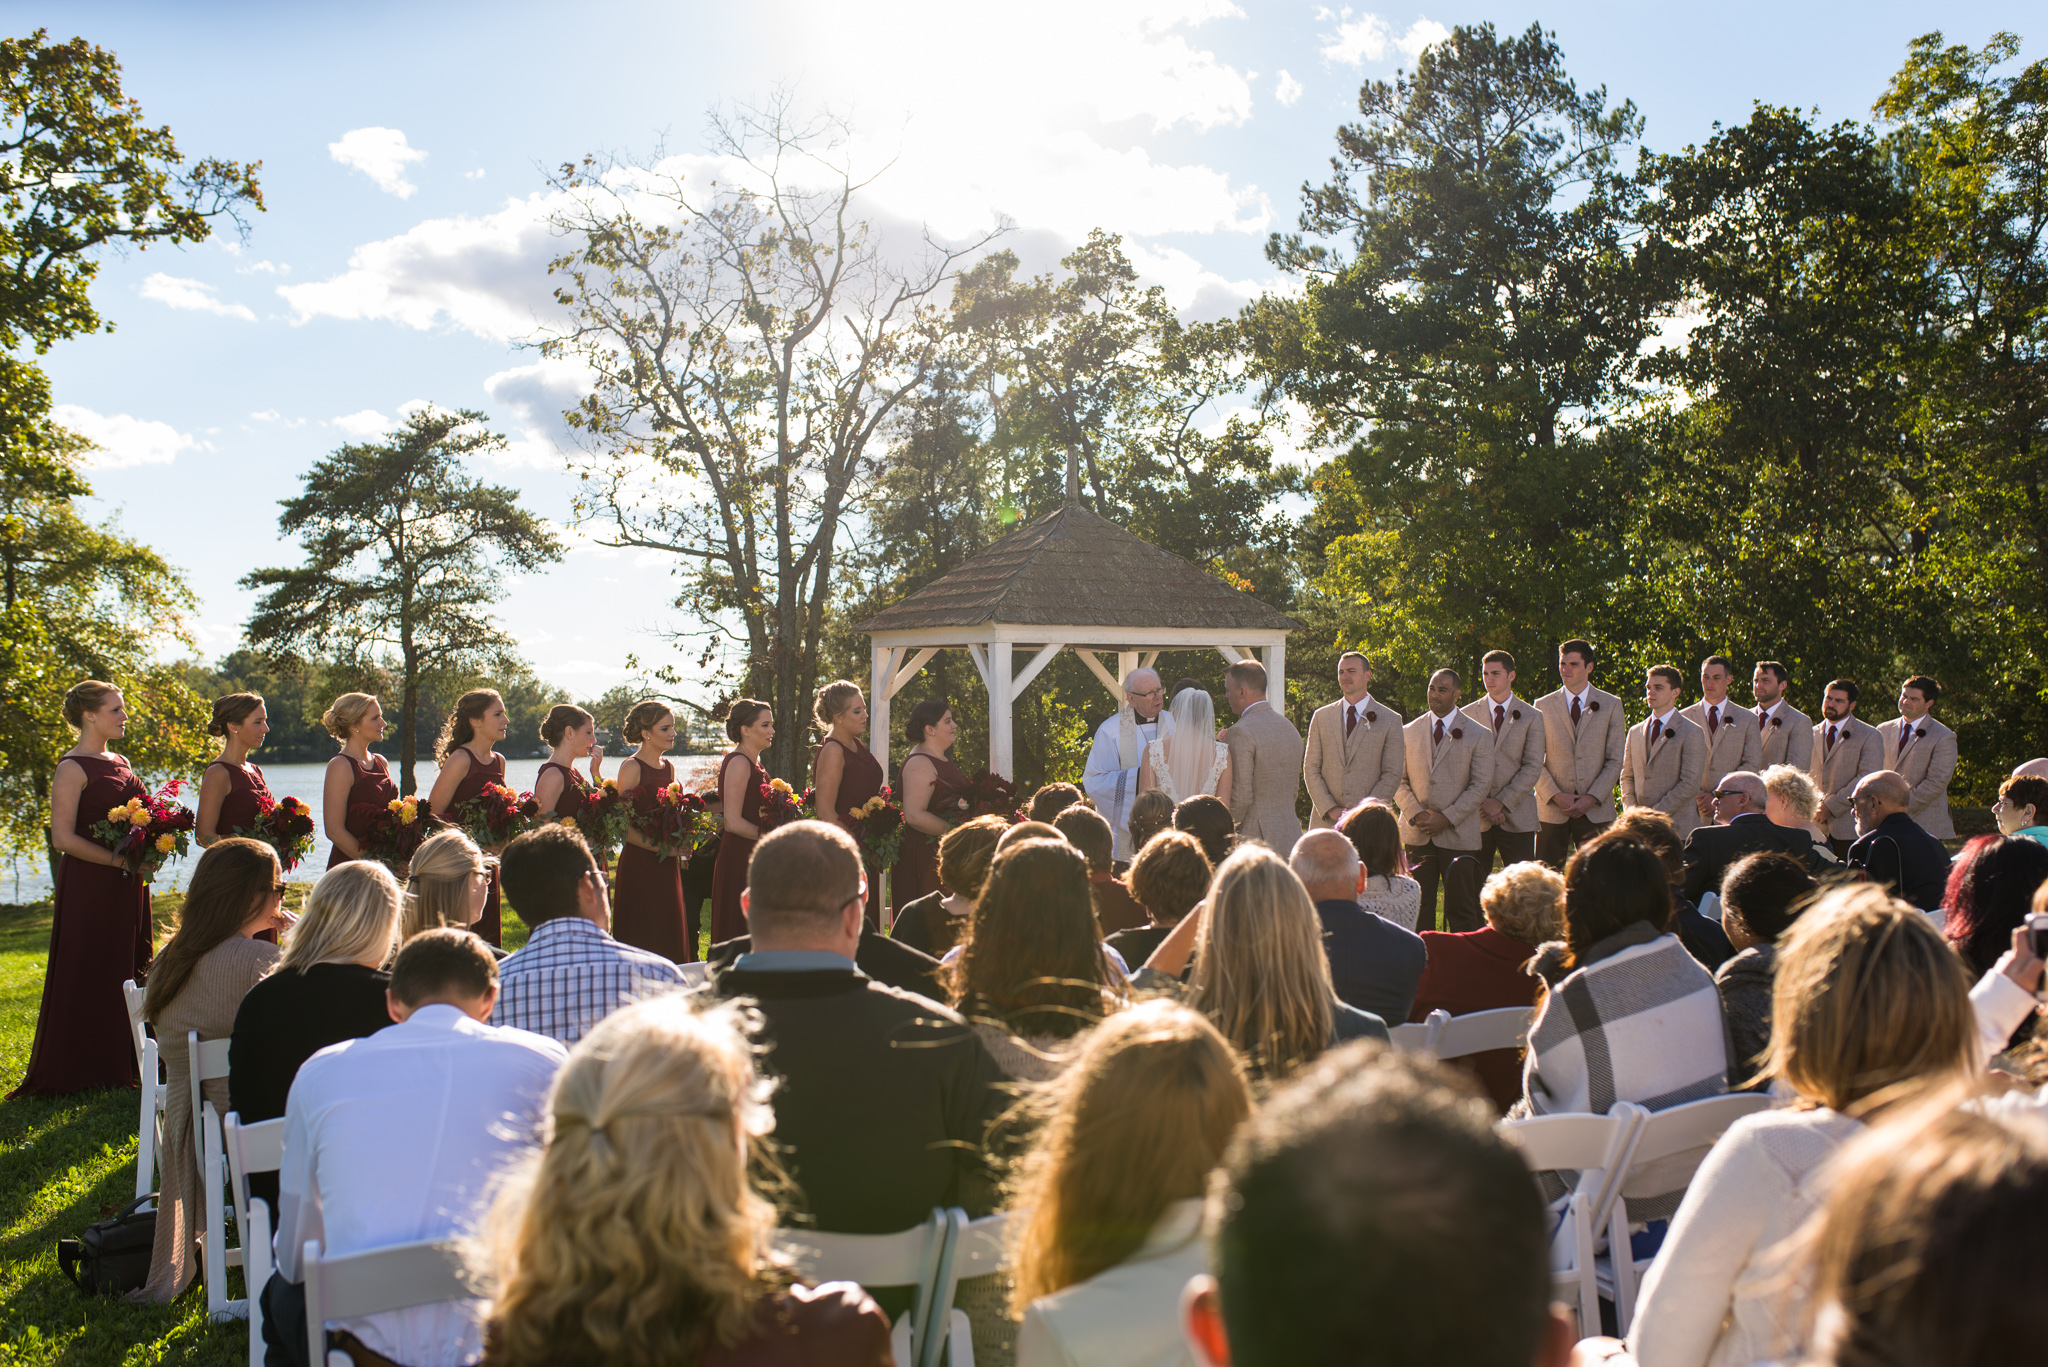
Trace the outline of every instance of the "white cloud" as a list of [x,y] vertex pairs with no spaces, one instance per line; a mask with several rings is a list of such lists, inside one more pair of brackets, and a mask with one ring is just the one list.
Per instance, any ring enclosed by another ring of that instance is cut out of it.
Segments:
[[1304,92],[1304,85],[1286,70],[1279,71],[1275,92],[1275,98],[1282,106],[1291,106],[1299,100]]
[[168,423],[136,418],[126,414],[104,415],[78,405],[58,404],[50,412],[57,424],[83,436],[100,448],[90,457],[94,468],[107,469],[171,463],[182,451],[211,449],[210,445],[189,434],[180,433]]
[[328,424],[355,438],[364,439],[383,436],[399,425],[374,409],[364,409],[352,414],[340,416],[330,420]]
[[1328,61],[1354,66],[1387,60],[1391,52],[1397,52],[1409,61],[1416,59],[1424,47],[1449,37],[1449,30],[1433,20],[1419,18],[1403,33],[1396,35],[1388,21],[1377,14],[1366,12],[1353,17],[1353,11],[1348,7],[1335,15],[1326,9],[1319,11],[1318,18],[1338,20],[1335,33],[1327,36],[1319,52]]
[[205,312],[254,322],[257,316],[245,305],[226,302],[218,298],[215,287],[197,280],[175,277],[159,272],[147,277],[140,288],[141,297],[161,302],[174,309]]
[[237,274],[289,274],[291,267],[287,264],[278,263],[267,260],[259,260],[236,268]]
[[473,170],[462,173],[465,179],[479,180],[485,177],[486,173],[485,168],[478,168]]
[[277,421],[281,415],[277,410],[260,410],[252,411],[249,415],[250,419],[261,421]]
[[403,130],[377,126],[349,130],[336,142],[327,145],[334,160],[368,175],[381,189],[402,199],[409,198],[418,188],[404,177],[408,164],[425,158],[429,154],[409,146]]

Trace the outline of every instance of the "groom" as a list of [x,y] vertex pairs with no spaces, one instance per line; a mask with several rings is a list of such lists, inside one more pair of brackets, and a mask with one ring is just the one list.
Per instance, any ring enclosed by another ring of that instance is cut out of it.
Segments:
[[1084,773],[1084,790],[1111,826],[1115,837],[1114,860],[1127,861],[1133,857],[1128,826],[1131,807],[1139,791],[1139,773],[1144,749],[1151,740],[1172,734],[1172,719],[1161,714],[1165,698],[1160,676],[1150,668],[1132,670],[1123,681],[1125,700],[1115,716],[1105,721],[1097,730]]

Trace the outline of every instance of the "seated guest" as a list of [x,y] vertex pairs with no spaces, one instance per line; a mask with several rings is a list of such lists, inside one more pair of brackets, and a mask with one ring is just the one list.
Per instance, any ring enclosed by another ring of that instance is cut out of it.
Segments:
[[1819,789],[1806,771],[1791,765],[1780,764],[1768,767],[1759,776],[1766,790],[1766,816],[1773,824],[1788,832],[1804,836],[1811,845],[1802,845],[1792,838],[1788,852],[1807,861],[1811,872],[1817,864],[1833,864],[1838,862],[1817,822],[1823,803]]
[[1757,1071],[1770,1036],[1778,941],[1817,889],[1817,883],[1798,860],[1783,854],[1759,853],[1743,857],[1727,870],[1722,891],[1722,924],[1737,952],[1714,973],[1733,1050],[1734,1080],[1739,1088],[1759,1087],[1764,1080]]
[[752,947],[712,979],[717,996],[751,998],[757,1011],[762,1068],[777,1079],[775,1143],[793,1183],[792,1214],[809,1216],[818,1230],[887,1234],[921,1223],[935,1207],[961,1206],[977,1216],[994,1209],[993,1183],[983,1156],[985,1129],[1007,1104],[1000,1074],[974,1031],[955,1012],[928,999],[871,980],[854,965],[864,910],[864,878],[859,848],[842,829],[810,820],[777,827],[761,839],[750,862],[745,900]]
[[2002,834],[2029,838],[2048,845],[2048,780],[2030,775],[2011,777],[2002,784],[1992,813]]
[[[1818,1174],[1830,1157],[1878,1110],[1896,1103],[1912,1089],[1961,1081],[1976,1071],[1976,1044],[1968,978],[1925,917],[1865,885],[1829,891],[1786,932],[1774,992],[1768,1075],[1795,1096],[1791,1106],[1746,1116],[1731,1126],[1699,1166],[1643,1287],[1629,1341],[1643,1367],[1718,1367],[1800,1357],[1799,1306],[1781,1258],[1784,1248],[1819,1202]],[[1783,855],[1763,854],[1739,864],[1792,865]]]
[[1950,873],[1951,859],[1943,843],[1912,820],[1907,809],[1912,787],[1896,771],[1881,770],[1859,779],[1851,798],[1858,838],[1850,847],[1844,862],[1920,909],[1930,911],[1941,907]]
[[1075,805],[1063,810],[1052,823],[1062,836],[1084,856],[1088,866],[1092,900],[1098,924],[1105,935],[1146,925],[1146,910],[1135,900],[1126,884],[1116,876],[1112,866],[1114,835],[1106,819],[1092,808]]
[[1041,1081],[1056,1075],[1068,1062],[1071,1040],[1127,1003],[1127,983],[1101,944],[1090,900],[1087,863],[1071,845],[1055,840],[1026,840],[997,854],[958,960],[949,968],[950,1002],[972,1025],[998,1067],[1013,1080]]
[[548,1101],[551,1122],[545,1151],[504,1185],[493,1206],[487,1245],[493,1303],[484,1362],[490,1367],[539,1367],[598,1362],[644,1367],[695,1362],[751,1367],[800,1362],[839,1367],[883,1367],[890,1362],[889,1323],[872,1300],[853,1283],[790,1284],[769,1257],[776,1212],[748,1177],[749,1150],[774,1127],[736,1005],[696,1010],[683,997],[671,996],[624,1007],[597,1023],[563,1066]]
[[[142,1016],[155,1030],[167,1084],[155,1236],[147,1284],[129,1294],[130,1301],[164,1303],[177,1299],[197,1271],[193,1243],[219,1211],[201,1179],[200,1156],[194,1151],[188,1032],[197,1031],[202,1042],[230,1037],[244,995],[277,963],[278,947],[254,937],[288,924],[282,909],[285,887],[276,855],[266,843],[231,836],[206,847],[195,867],[175,932],[150,964]],[[218,1078],[201,1084],[202,1096],[224,1115],[231,1105],[228,1083]]]
[[1160,832],[1173,829],[1174,802],[1163,790],[1153,789],[1139,794],[1133,801],[1129,820],[1130,848],[1134,853],[1142,850],[1149,841]]
[[1609,828],[1644,845],[1658,857],[1671,888],[1672,912],[1670,926],[1687,948],[1711,973],[1735,953],[1720,923],[1700,914],[1694,903],[1682,894],[1685,872],[1682,843],[1670,818],[1658,809],[1639,807],[1626,809]]
[[1972,839],[1954,861],[1942,903],[1947,908],[1943,933],[1975,977],[1991,970],[2010,943],[2013,930],[2025,923],[2038,889],[2048,880],[2048,847],[2021,836],[1982,836]]
[[1078,785],[1061,782],[1042,786],[1032,796],[1026,810],[1026,818],[1031,821],[1053,824],[1059,814],[1075,806],[1082,806],[1092,810],[1093,804]]
[[1154,1001],[1138,1005],[1088,1032],[1066,1073],[1033,1100],[1042,1119],[1010,1194],[1011,1305],[1022,1321],[1016,1342],[1017,1367],[1114,1367],[1179,1361],[1183,1350],[1179,1303],[1188,1279],[1210,1268],[1201,1215],[1207,1180],[1253,1102],[1236,1054],[1202,1015],[1175,1003]]
[[[1365,871],[1366,881],[1356,900],[1362,908],[1408,931],[1415,932],[1420,922],[1420,882],[1408,876],[1397,815],[1391,806],[1371,799],[1344,816],[1337,828],[1352,842]],[[1430,908],[1430,919],[1433,926],[1435,907]]]
[[[1279,856],[1259,844],[1236,849],[1216,871],[1209,897],[1162,941],[1133,982],[1134,987],[1175,995],[1206,1016],[1244,1058],[1253,1078],[1278,1081],[1334,1045],[1354,1038],[1388,1039],[1385,1020],[1337,998],[1321,940],[1321,925],[1306,889]],[[1185,987],[1178,978],[1192,954],[1195,968]]]
[[1235,825],[1228,805],[1212,795],[1199,795],[1180,802],[1174,810],[1174,828],[1190,833],[1200,842],[1212,865],[1220,865],[1236,845]]
[[938,856],[939,889],[907,903],[894,921],[890,938],[935,960],[956,945],[980,895],[998,840],[1010,827],[1003,817],[991,815],[967,821],[949,830],[940,841]]
[[1332,1053],[1276,1093],[1237,1133],[1211,1199],[1213,1275],[1191,1281],[1185,1305],[1189,1343],[1202,1367],[1563,1367],[1571,1353],[1571,1319],[1552,1307],[1548,1221],[1520,1154],[1494,1130],[1490,1109],[1436,1062],[1408,1054],[1356,1045]]
[[1708,892],[1719,894],[1722,876],[1729,866],[1745,855],[1758,852],[1780,852],[1802,857],[1809,840],[1798,832],[1774,824],[1766,813],[1768,798],[1761,776],[1745,770],[1726,775],[1711,795],[1717,824],[1696,827],[1685,840],[1682,857],[1685,871],[1681,897],[1697,906]]
[[1295,844],[1288,863],[1314,903],[1334,988],[1339,999],[1390,1022],[1406,1021],[1426,962],[1424,942],[1411,931],[1364,910],[1356,899],[1367,877],[1354,845],[1341,831],[1326,829],[1305,833]]
[[611,937],[609,901],[602,873],[579,832],[554,822],[516,837],[503,850],[500,871],[504,895],[530,930],[526,945],[499,964],[499,993],[491,1023],[528,1030],[572,1046],[606,1016],[638,999],[683,987],[683,975],[673,962],[658,954],[620,943]]
[[[1512,864],[1488,877],[1480,894],[1485,926],[1470,932],[1423,932],[1422,938],[1428,957],[1408,1019],[1420,1023],[1436,1008],[1455,1015],[1536,1005],[1540,983],[1525,967],[1539,945],[1557,938],[1562,928],[1563,877],[1539,861]],[[1452,1068],[1469,1067],[1503,1113],[1521,1097],[1521,1050],[1500,1048],[1453,1061]]]
[[[465,833],[447,829],[424,839],[408,865],[401,937],[406,941],[423,931],[443,927],[469,929],[481,918],[491,890],[491,872],[480,850]],[[504,951],[493,947],[497,958],[505,957]]]
[[1110,935],[1105,943],[1128,964],[1143,964],[1176,925],[1206,897],[1214,870],[1198,841],[1184,832],[1167,830],[1142,846],[1130,869],[1127,884],[1148,915],[1147,925]]
[[[467,1233],[484,1210],[495,1181],[540,1141],[548,1090],[567,1053],[559,1043],[536,1034],[487,1024],[497,993],[496,963],[483,941],[466,931],[442,928],[422,932],[404,945],[394,961],[388,1000],[395,1025],[374,1035],[335,1044],[305,1062],[292,1086],[287,1110],[276,1241],[276,1272],[264,1293],[264,1333],[272,1361],[305,1364],[306,1331],[300,1250],[314,1239],[332,1256]],[[328,1325],[340,1350],[364,1349],[407,1367],[452,1367],[477,1361],[482,1352],[482,1300],[425,1305]]]

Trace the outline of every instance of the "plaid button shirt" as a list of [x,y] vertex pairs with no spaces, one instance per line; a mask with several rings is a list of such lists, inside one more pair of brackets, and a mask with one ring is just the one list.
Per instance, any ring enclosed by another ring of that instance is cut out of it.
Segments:
[[526,945],[499,964],[500,992],[490,1022],[535,1032],[572,1046],[608,1014],[637,1000],[684,987],[685,977],[676,965],[660,955],[620,943],[596,925],[577,915],[549,920],[534,928]]

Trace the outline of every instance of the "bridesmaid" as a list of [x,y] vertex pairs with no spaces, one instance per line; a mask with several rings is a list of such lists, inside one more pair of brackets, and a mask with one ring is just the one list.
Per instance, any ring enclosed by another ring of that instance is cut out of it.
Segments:
[[714,872],[711,943],[715,945],[748,933],[739,897],[746,887],[748,862],[760,833],[758,823],[762,808],[761,788],[769,782],[769,775],[758,759],[774,741],[773,713],[765,702],[742,698],[732,704],[725,723],[728,737],[736,746],[720,760],[719,787],[723,825]]
[[[612,932],[615,939],[683,963],[695,961],[696,927],[686,915],[679,858],[657,858],[651,845],[638,832],[629,830],[619,859],[612,899]],[[673,713],[665,704],[651,698],[637,703],[625,716],[622,732],[626,740],[639,748],[620,763],[618,782],[622,795],[642,786],[662,787],[674,782],[674,766],[662,756],[674,745],[677,727]]]
[[224,738],[223,751],[202,773],[196,816],[196,842],[204,848],[225,837],[250,834],[264,801],[272,797],[260,767],[248,760],[248,754],[261,746],[269,729],[264,699],[256,693],[236,693],[215,701],[208,734]]
[[[602,781],[602,750],[597,741],[595,719],[586,710],[567,703],[554,706],[539,728],[539,736],[551,752],[537,774],[534,796],[540,809],[559,819],[579,813],[587,794]],[[573,767],[575,761],[588,757],[588,780]]]
[[902,802],[907,828],[892,880],[892,909],[899,916],[911,901],[938,890],[937,845],[952,825],[930,808],[942,790],[965,788],[965,776],[946,754],[957,735],[957,725],[944,699],[925,699],[912,709],[905,725],[905,735],[912,748],[901,765]]
[[382,807],[401,795],[383,756],[370,754],[369,746],[384,737],[386,726],[378,699],[372,695],[352,692],[339,696],[322,715],[321,725],[342,744],[340,753],[328,762],[324,777],[323,800],[324,828],[332,841],[328,869],[364,857],[361,841],[368,830],[364,818],[352,814],[351,809],[358,805]]
[[[818,729],[824,734],[814,761],[813,782],[817,818],[835,823],[852,832],[851,811],[879,794],[884,785],[883,767],[860,738],[868,728],[869,713],[859,686],[849,680],[836,680],[819,690],[813,712]],[[866,917],[869,929],[880,931],[881,872],[870,867]]]
[[[462,695],[445,723],[435,751],[440,767],[427,799],[431,814],[445,818],[450,809],[479,795],[487,784],[505,784],[505,759],[493,747],[507,736],[510,719],[502,698],[494,689],[475,689]],[[499,877],[496,861],[492,858],[490,889],[483,913],[471,929],[489,945],[500,948],[502,939]]]
[[55,883],[53,923],[44,986],[27,1074],[11,1096],[67,1094],[91,1089],[138,1086],[139,1078],[122,985],[126,979],[144,980],[151,957],[153,931],[149,885],[131,876],[125,863],[89,833],[111,808],[147,792],[124,758],[107,747],[124,735],[128,717],[120,689],[90,679],[74,686],[65,695],[62,714],[79,739],[57,764],[52,791],[51,842],[60,856]]

